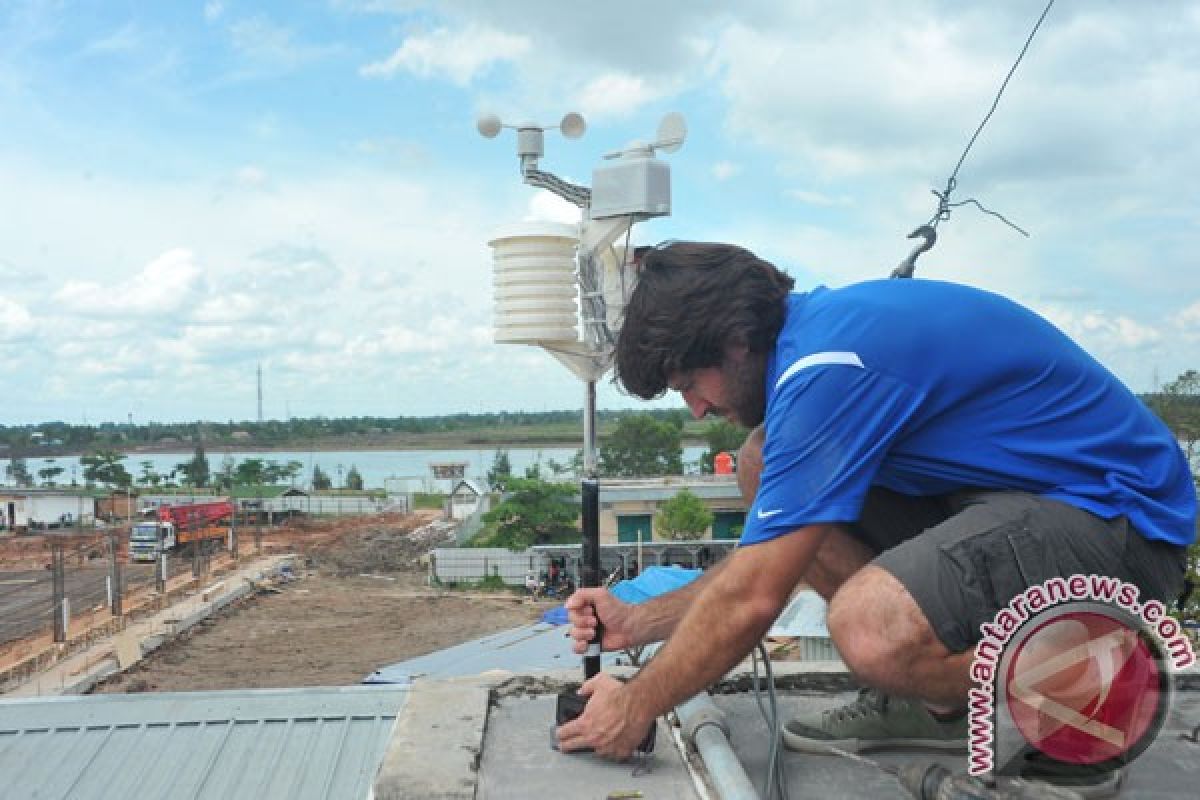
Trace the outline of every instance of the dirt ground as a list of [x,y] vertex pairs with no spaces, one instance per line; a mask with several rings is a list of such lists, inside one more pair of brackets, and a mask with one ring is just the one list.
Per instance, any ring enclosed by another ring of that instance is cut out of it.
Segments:
[[337,523],[313,524],[264,537],[271,549],[294,548],[302,554],[298,580],[277,586],[278,592],[259,593],[193,628],[189,633],[159,649],[129,671],[103,683],[96,692],[181,691],[355,684],[379,667],[536,620],[553,601],[534,602],[520,596],[429,589],[421,557],[445,535],[427,524],[430,516],[348,517]]

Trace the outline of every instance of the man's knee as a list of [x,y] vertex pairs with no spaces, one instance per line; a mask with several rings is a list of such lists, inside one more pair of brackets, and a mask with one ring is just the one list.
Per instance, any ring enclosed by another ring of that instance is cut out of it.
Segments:
[[842,658],[854,673],[867,682],[887,680],[920,654],[948,654],[934,634],[928,621],[904,586],[890,573],[879,567],[868,565],[853,576],[834,595],[828,607],[827,626]]

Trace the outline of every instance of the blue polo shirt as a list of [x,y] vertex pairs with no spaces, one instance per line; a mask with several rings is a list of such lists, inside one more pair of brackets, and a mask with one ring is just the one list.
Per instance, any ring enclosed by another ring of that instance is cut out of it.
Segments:
[[823,287],[790,296],[787,318],[767,367],[764,467],[759,492],[748,514],[741,544],[766,541],[808,524],[857,520],[870,486],[880,486],[913,496],[940,494],[967,487],[1022,490],[1061,500],[1107,519],[1124,514],[1144,537],[1187,545],[1195,539],[1196,492],[1184,453],[1164,424],[1112,374],[1046,320],[1001,296],[955,284],[922,279],[874,281],[831,290]]

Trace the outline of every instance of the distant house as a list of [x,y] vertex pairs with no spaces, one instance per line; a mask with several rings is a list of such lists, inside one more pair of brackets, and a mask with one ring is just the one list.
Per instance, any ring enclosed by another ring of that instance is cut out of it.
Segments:
[[231,439],[239,441],[246,441],[253,438],[251,433],[243,430],[238,430],[231,433]]
[[647,542],[654,540],[654,519],[659,505],[685,488],[694,493],[715,516],[706,538],[737,541],[744,523],[746,508],[733,474],[696,476],[673,476],[654,478],[605,480],[600,485],[600,542],[612,544]]
[[138,493],[134,490],[117,489],[106,495],[97,498],[95,502],[95,515],[103,520],[113,521],[121,519],[132,519],[137,513],[140,507]]
[[450,508],[450,518],[458,520],[465,519],[480,510],[487,511],[490,507],[490,499],[486,489],[481,483],[473,480],[461,479],[456,483],[449,496]]
[[13,531],[61,527],[92,523],[96,512],[96,499],[88,492],[57,489],[1,489],[0,494],[0,527]]

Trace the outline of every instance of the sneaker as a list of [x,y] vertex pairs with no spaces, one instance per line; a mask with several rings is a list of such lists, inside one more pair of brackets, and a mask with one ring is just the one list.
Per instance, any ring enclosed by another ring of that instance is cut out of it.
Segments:
[[791,750],[813,753],[829,753],[834,748],[852,752],[893,748],[915,747],[951,751],[965,751],[969,719],[965,716],[952,722],[940,722],[918,701],[891,697],[874,689],[862,689],[856,700],[846,705],[813,715],[794,718],[785,725],[782,734],[785,745]]

